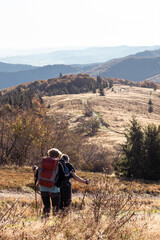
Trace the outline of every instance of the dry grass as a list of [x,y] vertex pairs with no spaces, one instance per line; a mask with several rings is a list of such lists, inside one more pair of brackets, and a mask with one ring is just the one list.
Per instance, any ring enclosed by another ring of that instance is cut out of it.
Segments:
[[32,171],[30,167],[19,168],[19,167],[4,166],[3,168],[1,165],[0,169],[0,173],[1,177],[0,182],[0,190],[6,189],[9,190],[30,190],[30,188],[28,188],[33,186],[33,181],[34,177]]
[[[34,183],[33,174],[31,168],[27,167],[21,168],[4,166],[0,168],[0,239],[7,240],[25,239],[32,240],[38,239],[75,240],[84,240],[91,239],[96,240],[100,239],[115,240],[125,239],[130,240],[160,240],[160,230],[159,226],[160,220],[160,183],[118,179],[113,176],[107,176],[104,174],[78,171],[78,175],[82,177],[91,179],[91,186],[85,186],[73,181],[73,200],[72,207],[66,212],[60,213],[56,216],[52,216],[48,219],[41,219],[42,205],[40,195],[38,195],[38,215],[36,208],[34,190],[33,192]],[[105,121],[110,126],[107,128],[102,126],[95,137],[86,139],[86,141],[97,143],[105,147],[109,147],[114,151],[118,145],[124,141],[123,130],[134,115],[140,123],[145,126],[151,123],[159,124],[160,108],[159,100],[160,94],[160,90],[155,91],[151,89],[114,85],[114,91],[107,90],[104,97],[100,97],[98,93],[94,94],[90,93],[74,95],[61,95],[50,97],[44,97],[46,106],[51,105],[48,114],[52,115],[56,110],[56,113],[64,115],[69,122],[71,127],[75,127],[78,122],[80,117],[84,115],[85,104],[89,103],[95,113]],[[148,112],[148,102],[150,98],[152,100],[154,112],[150,114]]]
[[32,240],[40,239],[50,240],[84,240],[91,239],[95,240],[99,239],[118,240],[122,239],[135,240],[141,240],[139,239],[148,240],[159,240],[160,236],[159,227],[158,221],[160,220],[158,216],[152,217],[143,215],[136,216],[122,227],[120,231],[114,236],[113,235],[110,237],[105,227],[108,223],[107,219],[103,219],[100,224],[96,224],[91,217],[87,217],[83,209],[80,213],[71,212],[66,216],[61,215],[56,217],[51,217],[47,221],[43,221],[40,219],[35,220],[34,218],[30,219],[21,219],[16,225],[6,226],[3,231],[1,229],[0,235],[2,240],[7,240],[5,239],[14,240],[21,240],[25,239]]
[[[3,174],[3,183],[0,179],[1,188],[11,189],[6,186],[4,179],[10,184],[18,176],[19,185],[17,181],[15,187],[12,186],[12,192],[0,192],[0,239],[4,240],[9,239],[13,240],[20,239],[28,239],[32,240],[37,239],[54,239],[58,240],[63,239],[72,240],[100,239],[117,240],[123,239],[134,240],[153,240],[151,239],[160,240],[160,234],[159,224],[160,220],[160,202],[159,198],[160,188],[160,183],[156,183],[150,182],[146,183],[139,181],[129,181],[117,179],[113,176],[108,176],[104,174],[97,174],[85,172],[77,172],[82,177],[91,179],[91,185],[86,187],[86,185],[81,185],[73,181],[73,196],[72,207],[65,212],[61,212],[56,216],[51,215],[49,219],[41,219],[42,207],[41,199],[39,194],[37,195],[38,201],[38,218],[35,201],[35,196],[33,191],[27,193],[23,191],[19,192],[13,190],[24,189],[33,181],[31,168],[19,168],[0,167],[0,174]],[[21,180],[25,177],[25,181]]]
[[[0,177],[1,175],[0,184],[0,190],[8,190],[26,192],[33,192],[34,188],[34,176],[31,167],[26,167],[0,166]],[[148,181],[136,180],[118,179],[117,177],[116,179],[114,175],[108,175],[108,180],[109,182],[119,186],[119,190],[123,192],[127,192],[130,187],[131,183],[132,185],[132,191],[136,194],[142,194],[140,195],[147,194],[152,196],[156,196],[160,194],[160,183]],[[96,182],[99,182],[105,174],[101,173],[86,172],[80,171],[76,171],[79,176],[85,179],[89,178],[92,182],[94,181],[96,186]],[[78,192],[83,192],[86,190],[86,186],[77,182],[73,180],[72,181],[73,189],[73,193]],[[91,192],[93,190],[93,186],[89,186],[87,189],[88,192]]]
[[160,216],[158,212],[160,205],[159,199],[153,197],[149,199],[135,196],[132,191],[132,184],[128,185],[128,192],[120,191],[121,182],[114,178],[109,178],[105,176],[98,176],[98,179],[92,179],[91,193],[86,195],[86,191],[82,194],[74,194],[71,208],[64,212],[60,212],[55,216],[50,215],[49,219],[41,219],[42,203],[39,194],[38,197],[38,217],[34,198],[30,198],[22,199],[20,195],[18,199],[15,199],[11,196],[5,199],[1,198],[0,205],[0,239],[9,239],[13,240],[26,239],[30,240],[41,239],[60,240],[65,239],[69,240],[73,239],[74,240],[78,239],[82,240],[91,239],[95,240],[99,239],[118,240],[123,239],[138,240],[142,239],[145,240],[160,239],[160,231],[159,226]]
[[[113,151],[116,146],[124,141],[124,136],[123,134],[125,126],[130,123],[129,122],[134,115],[143,127],[151,123],[159,124],[160,108],[159,98],[160,96],[160,90],[155,90],[147,88],[131,87],[123,85],[114,85],[114,92],[110,89],[105,92],[105,96],[99,96],[98,92],[97,94],[88,93],[84,94],[62,95],[55,96],[49,97],[43,97],[44,102],[46,106],[50,105],[50,108],[48,114],[51,115],[55,112],[64,115],[69,122],[71,126],[76,126],[79,117],[83,115],[84,109],[84,104],[89,103],[93,110],[95,112],[107,123],[111,126],[108,127],[110,128],[102,127],[96,135],[97,136],[87,139],[91,142],[97,143],[105,147],[110,147]],[[148,102],[151,98],[153,105],[154,113],[148,113]]]

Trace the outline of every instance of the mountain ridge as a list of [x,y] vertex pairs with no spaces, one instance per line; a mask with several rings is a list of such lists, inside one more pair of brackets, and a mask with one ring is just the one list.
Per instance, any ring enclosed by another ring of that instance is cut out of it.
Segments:
[[[87,73],[94,77],[99,75],[103,77],[110,77],[122,79],[126,79],[137,82],[138,81],[143,81],[147,79],[153,79],[153,82],[160,83],[160,49],[156,49],[158,50],[137,53],[137,54],[127,56],[123,58],[118,58],[110,60],[104,63],[84,64],[76,64],[70,65],[60,64],[50,65],[46,65],[42,67],[37,67],[30,65],[20,65],[20,68],[28,68],[25,70],[21,70],[17,71],[17,70],[5,72],[0,71],[0,89],[4,89],[10,87],[28,82],[45,79],[46,80],[52,78],[57,78],[60,74],[64,75],[65,74],[70,74]],[[16,64],[13,66],[17,68]]]
[[92,47],[84,49],[72,50],[59,50],[47,53],[26,55],[14,56],[2,58],[0,58],[0,61],[11,63],[18,63],[29,64],[39,66],[58,64],[64,64],[68,65],[77,64],[83,64],[94,63],[105,62],[112,59],[124,57],[133,54],[135,54],[142,51],[149,50],[154,50],[160,48],[160,46],[131,46],[121,45],[123,46],[103,47]]
[[29,70],[37,68],[38,67],[30,65],[24,64],[15,64],[0,62],[0,72],[16,72],[20,71]]
[[[95,67],[91,69],[88,73],[94,76],[99,75],[103,77],[109,77],[122,78],[127,79],[133,81],[142,81],[160,73],[160,57],[150,57],[145,58],[139,57],[129,56],[131,57],[120,58],[122,59],[116,59]],[[160,81],[159,79],[158,82]]]

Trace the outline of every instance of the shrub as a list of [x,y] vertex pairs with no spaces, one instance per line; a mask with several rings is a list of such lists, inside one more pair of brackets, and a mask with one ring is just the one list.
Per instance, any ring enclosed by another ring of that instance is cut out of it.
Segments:
[[149,99],[148,104],[149,106],[148,111],[149,113],[153,112],[153,104],[151,99]]
[[112,154],[110,150],[107,150],[102,147],[95,144],[84,144],[86,145],[82,145],[81,153],[83,161],[82,165],[81,166],[82,170],[97,172],[104,172],[111,173],[112,171],[111,162],[111,158]]
[[87,117],[91,117],[93,115],[93,111],[90,105],[89,104],[85,104],[84,107],[84,116]]
[[151,113],[153,112],[153,108],[152,105],[149,105],[148,112]]
[[93,136],[97,133],[100,126],[100,124],[99,120],[95,117],[94,116],[90,118],[88,119],[90,120],[82,120],[81,123],[78,124],[77,129],[76,131],[82,135],[85,136]]

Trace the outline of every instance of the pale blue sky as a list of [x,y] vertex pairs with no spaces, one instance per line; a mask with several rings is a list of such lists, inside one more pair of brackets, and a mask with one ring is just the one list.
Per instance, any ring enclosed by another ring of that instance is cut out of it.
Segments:
[[139,45],[160,45],[160,0],[0,0],[0,49],[14,48],[15,49],[45,48],[84,47],[98,46]]

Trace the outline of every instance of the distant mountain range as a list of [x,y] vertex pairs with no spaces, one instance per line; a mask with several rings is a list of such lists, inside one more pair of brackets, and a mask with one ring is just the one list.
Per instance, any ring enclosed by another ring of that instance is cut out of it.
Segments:
[[87,64],[83,65],[79,64],[69,65],[60,64],[43,66],[44,67],[36,67],[29,65],[24,65],[10,64],[0,63],[0,89],[8,88],[9,87],[32,81],[39,80],[54,78],[58,77],[60,74],[68,74],[87,73],[92,76],[96,76],[100,75],[102,77],[113,77],[123,79],[127,79],[133,81],[141,81],[146,80],[154,81],[160,84],[160,49],[156,49],[158,50],[140,52],[133,55],[130,55],[126,57],[110,60],[104,63]]
[[86,49],[76,50],[60,50],[51,52],[27,55],[15,56],[0,58],[0,61],[8,63],[19,64],[27,64],[36,66],[40,66],[58,64],[64,64],[68,65],[73,64],[81,64],[100,63],[105,62],[112,59],[126,57],[126,56],[147,50],[154,50],[160,48],[160,46],[117,46],[115,47],[94,47]]
[[31,65],[17,64],[13,64],[0,62],[0,72],[17,72],[22,71],[29,70],[37,68],[38,67],[35,67]]
[[[88,72],[89,74],[94,76],[99,75],[102,77],[112,77],[126,79],[133,81],[142,81],[149,78],[151,79],[156,75],[160,74],[160,57],[150,58],[149,57],[145,58],[131,57],[126,57],[128,58],[117,59],[101,65],[97,66],[96,66],[89,71]],[[157,79],[159,83],[160,83],[160,79]]]
[[[11,72],[0,72],[0,89],[2,89],[17,85],[24,83],[33,81],[38,80],[45,80],[50,78],[57,77],[61,74],[60,73],[64,74],[68,74],[81,72],[81,68],[70,65],[48,65],[48,66],[33,68],[35,69],[31,69],[15,72],[17,71]],[[1,67],[1,62],[0,65]],[[16,69],[16,64],[15,67]]]

